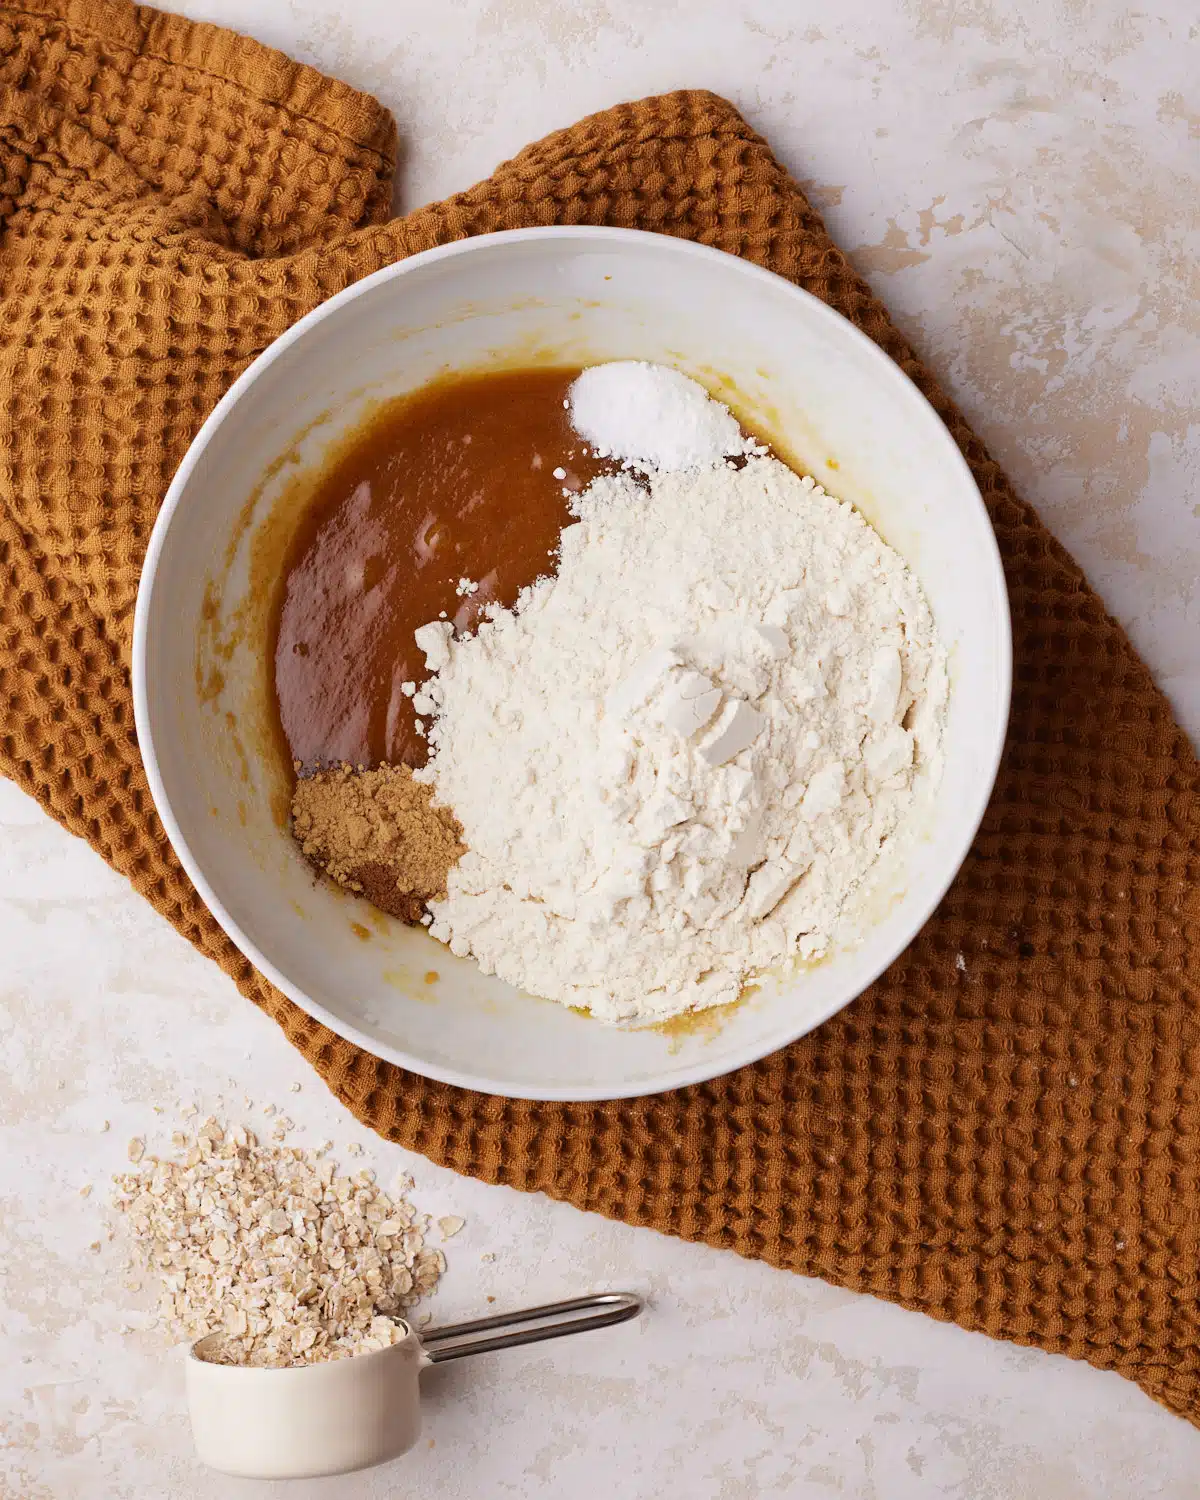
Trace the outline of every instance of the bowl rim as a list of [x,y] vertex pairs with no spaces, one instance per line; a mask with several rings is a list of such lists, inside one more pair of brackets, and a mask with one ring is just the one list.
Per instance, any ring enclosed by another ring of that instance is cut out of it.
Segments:
[[[206,907],[233,943],[264,977],[310,1017],[361,1049],[425,1078],[468,1090],[537,1101],[583,1102],[648,1096],[709,1081],[759,1061],[810,1033],[859,997],[906,950],[940,904],[966,858],[988,806],[1005,747],[1011,706],[1012,664],[1011,613],[1003,565],[991,520],[968,463],[942,419],[910,377],[870,338],[841,313],[797,284],[740,256],[669,234],[605,226],[538,226],[471,236],[418,252],[367,275],[316,306],[264,349],[229,387],[198,430],[171,480],[151,533],[140,576],[134,616],[131,672],[137,741],[154,804],[172,848]],[[806,1016],[794,1029],[783,1025],[768,1041],[748,1041],[727,1055],[703,1054],[692,1064],[656,1081],[653,1075],[614,1091],[612,1085],[524,1086],[432,1063],[375,1039],[311,998],[270,960],[225,909],[193,853],[171,806],[158,765],[147,685],[147,630],[157,572],[172,520],[202,455],[234,407],[267,369],[307,332],[377,286],[437,262],[494,250],[499,242],[540,241],[588,243],[653,242],[655,248],[720,263],[725,271],[763,282],[808,304],[808,311],[860,346],[888,380],[908,388],[934,441],[942,444],[982,517],[999,605],[996,648],[1000,713],[996,740],[981,770],[973,802],[960,824],[944,877],[931,885],[902,933],[887,946],[856,993]]]

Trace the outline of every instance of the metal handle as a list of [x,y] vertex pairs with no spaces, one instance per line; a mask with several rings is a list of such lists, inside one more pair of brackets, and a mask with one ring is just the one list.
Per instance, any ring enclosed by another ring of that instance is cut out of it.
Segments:
[[[447,1327],[421,1332],[420,1340],[429,1362],[436,1363],[500,1349],[514,1347],[617,1324],[637,1316],[643,1308],[642,1298],[633,1293],[600,1293],[510,1313],[502,1313]],[[497,1329],[513,1330],[482,1338],[473,1337]],[[522,1326],[536,1323],[543,1324],[537,1328]],[[576,1312],[588,1315],[575,1317]]]

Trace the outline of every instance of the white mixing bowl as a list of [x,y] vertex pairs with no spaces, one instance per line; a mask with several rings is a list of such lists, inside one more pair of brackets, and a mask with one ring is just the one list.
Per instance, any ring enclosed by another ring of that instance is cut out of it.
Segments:
[[[149,545],[136,614],[133,670],[137,730],[155,802],[177,854],[219,923],[258,969],[313,1017],[375,1054],[435,1079],[503,1095],[578,1100],[643,1094],[711,1078],[759,1058],[808,1032],[858,995],[900,953],[931,913],[963,861],[987,802],[1001,752],[1009,703],[1011,652],[1006,590],[992,529],[967,466],[939,419],[895,364],[837,313],[785,281],[733,257],[669,237],[600,228],[546,228],[481,237],[424,253],[361,281],[305,317],[243,373],[203,426],[172,483]],[[923,836],[904,860],[884,864],[864,913],[861,941],[802,971],[769,977],[740,1005],[657,1030],[617,1030],[515,990],[349,895],[317,882],[286,831],[286,785],[269,715],[269,598],[291,528],[309,493],[316,466],[376,400],[412,390],[443,372],[532,364],[584,364],[629,357],[672,363],[731,399],[749,425],[858,507],[919,574],[949,651],[951,687],[942,782],[924,813]]]

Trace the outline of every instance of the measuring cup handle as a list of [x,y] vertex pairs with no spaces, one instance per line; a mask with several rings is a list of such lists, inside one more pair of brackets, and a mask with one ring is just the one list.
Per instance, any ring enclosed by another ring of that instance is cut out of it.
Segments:
[[498,1314],[448,1327],[424,1331],[420,1336],[423,1352],[430,1363],[437,1363],[481,1353],[543,1341],[620,1323],[637,1316],[643,1308],[642,1298],[633,1293],[599,1293],[515,1312]]

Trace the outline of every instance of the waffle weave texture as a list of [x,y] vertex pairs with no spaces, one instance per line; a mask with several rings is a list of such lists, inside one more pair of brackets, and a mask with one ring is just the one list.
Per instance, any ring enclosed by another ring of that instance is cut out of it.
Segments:
[[[364,1125],[455,1169],[876,1294],[947,1320],[1115,1369],[1194,1422],[1198,1417],[1200,837],[1197,762],[1164,697],[1075,564],[1010,485],[827,234],[819,216],[733,107],[710,93],[684,92],[612,108],[530,147],[469,192],[390,220],[396,141],[392,118],[375,102],[243,37],[111,0],[28,0],[0,13],[0,768],[95,849],[266,1011]],[[578,222],[675,233],[741,255],[798,283],[855,322],[911,376],[945,420],[976,475],[1003,551],[1015,620],[1015,693],[1009,743],[989,815],[959,878],[920,937],[873,988],[814,1035],[738,1074],[660,1097],[583,1105],[518,1102],[464,1092],[401,1072],[322,1029],[258,976],[219,929],[177,863],[152,805],[134,735],[128,660],[139,567],[159,502],[196,429],[232,379],[298,317],[357,278],[410,253],[486,230]]]

